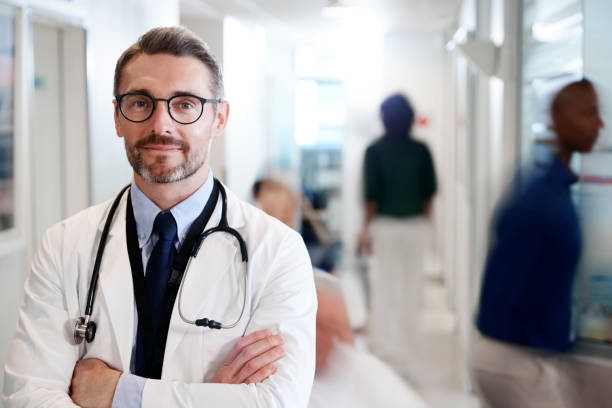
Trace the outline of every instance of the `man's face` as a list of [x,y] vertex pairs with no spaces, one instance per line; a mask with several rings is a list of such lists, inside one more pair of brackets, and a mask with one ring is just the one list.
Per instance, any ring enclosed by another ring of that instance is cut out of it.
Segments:
[[591,151],[596,141],[599,134],[599,130],[603,127],[603,123],[599,113],[598,99],[596,93],[591,90],[585,90],[576,92],[572,101],[565,103],[554,116],[555,130],[558,136],[559,142],[572,151],[586,153]]
[[[222,133],[227,120],[228,106],[225,102],[220,103],[216,111],[212,103],[205,103],[203,113],[199,120],[190,124],[181,124],[170,118],[167,102],[157,102],[152,116],[144,122],[137,123],[128,121],[118,110],[115,99],[115,125],[118,136],[124,138],[128,159],[136,174],[149,183],[169,183],[182,180],[198,172],[208,172],[208,153],[211,140]],[[209,87],[211,76],[209,69],[200,61],[191,57],[178,57],[166,54],[144,55],[135,56],[124,68],[119,89],[121,94],[132,93],[143,93],[155,98],[167,99],[177,94],[189,94],[209,99],[215,98]]]

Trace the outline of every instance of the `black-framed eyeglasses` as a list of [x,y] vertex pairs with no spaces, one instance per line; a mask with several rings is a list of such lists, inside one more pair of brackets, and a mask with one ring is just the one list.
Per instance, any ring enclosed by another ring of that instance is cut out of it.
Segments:
[[170,117],[175,121],[181,124],[190,124],[199,120],[203,113],[205,103],[219,103],[222,99],[208,99],[189,94],[181,94],[173,96],[169,99],[159,98],[154,98],[149,95],[142,93],[128,93],[116,96],[119,109],[123,117],[129,121],[138,123],[148,120],[153,114],[158,102],[162,101],[167,103],[167,106]]

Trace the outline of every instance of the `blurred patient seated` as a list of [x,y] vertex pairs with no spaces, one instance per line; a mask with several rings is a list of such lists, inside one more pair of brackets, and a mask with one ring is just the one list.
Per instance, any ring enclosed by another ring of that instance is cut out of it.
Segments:
[[[339,280],[326,272],[315,270],[314,275],[318,300],[316,346],[316,372],[309,405],[310,408],[336,407],[341,408],[380,407],[425,408],[428,404],[413,390],[387,365],[369,353],[354,346],[352,332]],[[262,210],[295,228],[298,211],[298,202],[289,189],[283,183],[276,180],[266,179],[258,182],[258,188],[254,190],[255,202]]]

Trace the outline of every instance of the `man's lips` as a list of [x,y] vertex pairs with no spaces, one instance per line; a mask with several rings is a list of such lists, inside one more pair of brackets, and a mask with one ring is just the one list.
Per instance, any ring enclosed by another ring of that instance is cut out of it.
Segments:
[[181,150],[181,147],[176,145],[158,144],[149,144],[141,147],[144,149],[158,151],[172,151]]

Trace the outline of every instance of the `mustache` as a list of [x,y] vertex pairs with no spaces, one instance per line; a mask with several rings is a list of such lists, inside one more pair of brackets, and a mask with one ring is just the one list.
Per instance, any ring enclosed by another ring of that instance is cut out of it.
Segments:
[[185,151],[189,151],[189,147],[188,143],[180,139],[174,138],[170,136],[161,135],[157,134],[150,134],[150,135],[138,141],[134,146],[136,148],[142,148],[148,145],[167,145],[176,146],[180,148]]

